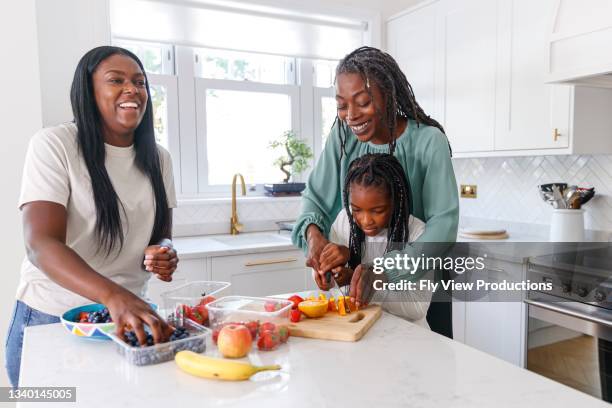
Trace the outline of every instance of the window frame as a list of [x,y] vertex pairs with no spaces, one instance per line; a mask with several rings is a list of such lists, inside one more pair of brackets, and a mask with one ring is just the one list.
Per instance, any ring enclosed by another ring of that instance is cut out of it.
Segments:
[[[300,115],[300,105],[299,100],[300,90],[298,85],[285,85],[261,83],[249,81],[240,81],[202,78],[196,78],[195,83],[197,151],[198,162],[197,164],[198,196],[209,197],[229,196],[231,192],[227,187],[232,185],[230,179],[227,184],[212,186],[208,184],[208,161],[206,117],[206,93],[208,89],[248,92],[282,94],[289,96],[291,105],[291,129],[299,129]],[[255,193],[263,194],[263,184],[256,184]],[[255,184],[249,182],[249,174],[243,174],[246,183],[250,185]]]

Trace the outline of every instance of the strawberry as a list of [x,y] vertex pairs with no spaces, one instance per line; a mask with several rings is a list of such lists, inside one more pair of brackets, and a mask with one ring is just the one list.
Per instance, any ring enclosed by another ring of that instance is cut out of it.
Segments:
[[267,331],[260,332],[260,336],[257,342],[257,346],[259,350],[268,351],[275,349],[280,343],[280,339],[279,335],[275,332],[270,330],[265,330]]
[[301,311],[297,309],[292,309],[290,312],[290,321],[296,323],[300,321],[301,319]]
[[261,324],[259,328],[259,333],[260,337],[261,335],[264,331],[272,331],[276,330],[276,326],[274,323],[270,322],[265,322]]
[[249,330],[253,339],[255,339],[258,333],[259,329],[259,321],[257,320],[253,320],[255,321],[250,321],[244,324]]
[[207,297],[203,297],[198,304],[198,306],[203,305],[205,305],[212,302],[216,300],[216,298],[212,296],[205,296]]
[[288,300],[293,302],[292,310],[293,309],[297,309],[300,302],[304,301],[304,299],[298,295],[294,295],[290,297],[289,296]]
[[81,323],[86,323],[88,322],[89,314],[90,313],[86,312],[82,311],[84,312],[80,312],[77,318],[77,321]]
[[278,306],[277,302],[273,301],[266,301],[264,305],[264,308],[266,312],[273,312],[277,310],[277,306]]
[[203,324],[204,323],[204,319],[197,309],[191,307],[190,312],[186,317],[194,321],[199,324]]
[[208,310],[205,304],[204,305],[200,304],[196,306],[191,309],[198,313],[199,313],[202,319],[202,322],[205,323],[208,321]]
[[279,335],[281,344],[282,343],[286,343],[288,340],[289,335],[290,337],[290,332],[288,326],[286,325],[278,325],[277,328]]

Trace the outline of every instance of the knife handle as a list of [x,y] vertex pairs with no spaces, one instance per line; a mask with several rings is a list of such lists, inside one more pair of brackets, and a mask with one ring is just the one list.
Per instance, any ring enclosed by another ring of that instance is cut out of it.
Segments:
[[330,271],[329,271],[325,273],[325,278],[327,284],[331,283],[332,276],[332,272]]

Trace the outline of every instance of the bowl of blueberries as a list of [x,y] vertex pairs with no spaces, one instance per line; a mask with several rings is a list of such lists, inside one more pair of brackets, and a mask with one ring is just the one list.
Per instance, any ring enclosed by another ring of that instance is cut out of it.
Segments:
[[[84,338],[100,340],[109,340],[108,334],[115,331],[115,325],[111,317],[108,309],[102,304],[96,303],[81,306],[71,309],[62,314],[60,318],[62,324],[71,334]],[[155,310],[157,310],[157,305],[150,303],[148,304]]]

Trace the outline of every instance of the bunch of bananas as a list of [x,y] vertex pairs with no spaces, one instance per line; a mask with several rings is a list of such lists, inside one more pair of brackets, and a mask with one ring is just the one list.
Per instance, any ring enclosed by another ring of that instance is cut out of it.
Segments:
[[247,363],[211,357],[189,351],[181,351],[175,355],[176,364],[184,371],[195,376],[206,378],[235,381],[246,380],[256,373],[261,371],[270,370],[278,370],[282,367],[278,365],[262,366],[255,366]]

